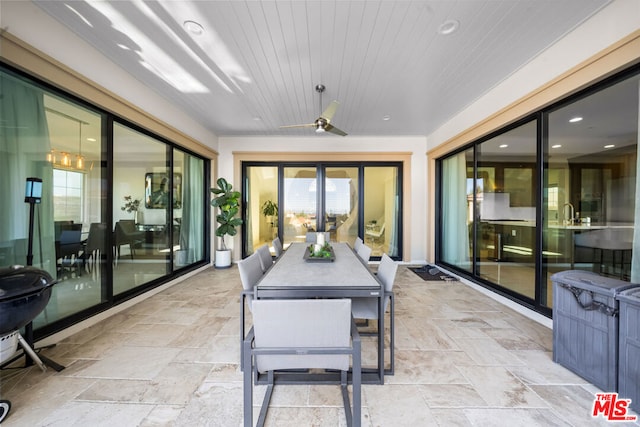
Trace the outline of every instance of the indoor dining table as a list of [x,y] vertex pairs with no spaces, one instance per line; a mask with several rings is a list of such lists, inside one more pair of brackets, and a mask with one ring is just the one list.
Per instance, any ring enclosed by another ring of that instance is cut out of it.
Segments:
[[[334,261],[305,260],[305,252],[310,243],[292,243],[266,272],[254,288],[254,298],[342,298],[359,297],[376,298],[378,302],[378,313],[384,313],[384,287],[368,267],[348,244],[331,242],[335,257]],[[384,315],[379,315],[377,327],[378,333],[377,341],[378,365],[375,370],[363,370],[362,377],[363,383],[384,384]]]

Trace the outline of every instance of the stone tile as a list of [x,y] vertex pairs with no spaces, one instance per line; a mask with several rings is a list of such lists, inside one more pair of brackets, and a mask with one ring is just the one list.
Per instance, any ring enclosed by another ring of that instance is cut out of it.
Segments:
[[506,426],[513,427],[550,427],[571,426],[575,424],[570,424],[557,417],[552,411],[543,409],[516,409],[494,408],[479,409],[475,408],[469,408],[462,411],[463,415],[468,419],[473,426],[494,427],[502,427]]
[[471,384],[436,384],[432,385],[420,385],[419,389],[426,400],[430,408],[452,408],[479,407],[488,406],[486,402]]
[[[242,426],[242,373],[239,368],[239,298],[241,286],[236,266],[226,270],[207,269],[41,352],[66,366],[66,370],[42,372],[35,367],[0,371],[0,394],[14,403],[6,426],[64,425],[173,426]],[[519,426],[605,425],[603,420],[589,418],[596,388],[552,361],[552,331],[459,282],[425,282],[407,268],[400,265],[394,289],[396,300],[396,375],[385,377],[385,385],[363,385],[362,426]],[[266,425],[288,426],[313,425],[345,426],[346,422],[339,387],[332,385],[296,386],[279,385],[274,394]],[[377,357],[375,337],[363,337],[363,363],[375,365]],[[266,386],[254,386],[254,413],[257,417]],[[387,329],[385,361],[389,359],[389,333]],[[246,325],[252,324],[248,311]]]
[[97,403],[77,401],[70,401],[65,404],[43,420],[42,425],[54,427],[90,426],[95,427],[130,426],[139,425],[143,420],[147,418],[153,409],[153,406],[142,404],[136,404],[128,403],[106,405],[101,403]]
[[602,417],[592,418],[592,413],[595,394],[578,385],[534,385],[530,387],[533,390],[550,405],[556,414],[567,423],[578,426],[586,425],[603,426],[609,426],[613,425],[620,426],[638,426],[640,423],[609,422]]
[[468,366],[458,366],[457,368],[472,385],[475,389],[490,406],[505,407],[536,408],[548,408],[549,404],[543,400],[530,388],[513,375],[507,369],[500,367],[490,367],[480,366],[476,367]]
[[525,366],[519,367],[510,367],[509,370],[526,384],[556,385],[561,384],[586,384],[585,380],[552,360],[552,353],[544,351],[515,351],[514,354],[525,363]]
[[391,384],[441,384],[468,383],[468,380],[455,368],[461,360],[463,362],[471,363],[464,353],[451,351],[406,351],[396,351],[395,371],[395,375],[384,379]]
[[97,378],[150,380],[157,376],[179,353],[181,349],[171,348],[156,348],[144,347],[125,346],[109,350],[101,360],[75,373],[75,376]]
[[462,351],[463,351],[475,362],[479,365],[488,366],[524,366],[524,362],[517,358],[515,354],[507,350],[491,338],[482,339],[470,338],[456,338],[455,340]]
[[373,385],[364,387],[364,393],[369,404],[368,408],[371,418],[371,424],[374,426],[436,426],[437,424],[431,415],[431,411],[416,385],[405,385],[387,384],[381,387]]
[[107,379],[99,380],[89,388],[78,396],[77,399],[87,401],[150,403],[180,405],[186,404],[205,378],[210,370],[208,365],[200,364],[188,364],[172,363],[160,372],[151,380],[113,380]]

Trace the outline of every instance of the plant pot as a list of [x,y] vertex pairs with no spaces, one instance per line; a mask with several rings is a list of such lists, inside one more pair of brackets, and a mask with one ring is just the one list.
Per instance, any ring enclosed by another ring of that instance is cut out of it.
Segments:
[[227,268],[231,267],[231,250],[227,249],[228,250],[216,250],[215,253],[215,267],[218,268]]

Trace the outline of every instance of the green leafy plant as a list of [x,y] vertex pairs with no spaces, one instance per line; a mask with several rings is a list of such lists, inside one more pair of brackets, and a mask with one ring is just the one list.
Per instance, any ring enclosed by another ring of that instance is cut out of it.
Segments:
[[265,217],[270,216],[277,216],[278,214],[278,208],[277,204],[270,200],[267,200],[262,206],[262,213]]
[[124,197],[125,204],[121,208],[121,210],[130,213],[138,211],[141,203],[141,200],[137,199],[133,199],[131,195]]
[[221,250],[227,250],[225,242],[225,236],[235,236],[237,233],[236,227],[241,225],[244,221],[240,218],[235,218],[239,211],[240,192],[232,190],[232,185],[227,182],[224,178],[217,179],[217,188],[211,188],[211,192],[216,196],[211,200],[211,205],[218,208],[219,212],[215,219],[219,225],[215,232],[216,236],[221,237]]
[[316,250],[315,245],[315,244],[310,245],[309,248],[309,257],[314,258],[331,258],[333,253],[331,245],[327,242],[325,242],[323,246],[318,250]]

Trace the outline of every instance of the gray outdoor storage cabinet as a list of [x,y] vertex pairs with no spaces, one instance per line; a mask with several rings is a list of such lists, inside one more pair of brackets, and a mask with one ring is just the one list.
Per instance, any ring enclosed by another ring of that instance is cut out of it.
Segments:
[[553,284],[553,360],[584,378],[604,391],[616,392],[618,379],[618,329],[619,323],[617,294],[624,290],[637,285],[611,278],[607,278],[587,271],[571,270],[557,273],[551,276]]
[[632,399],[631,408],[640,413],[640,286],[623,292],[618,296],[620,312],[619,321],[619,360],[618,391],[621,398]]

